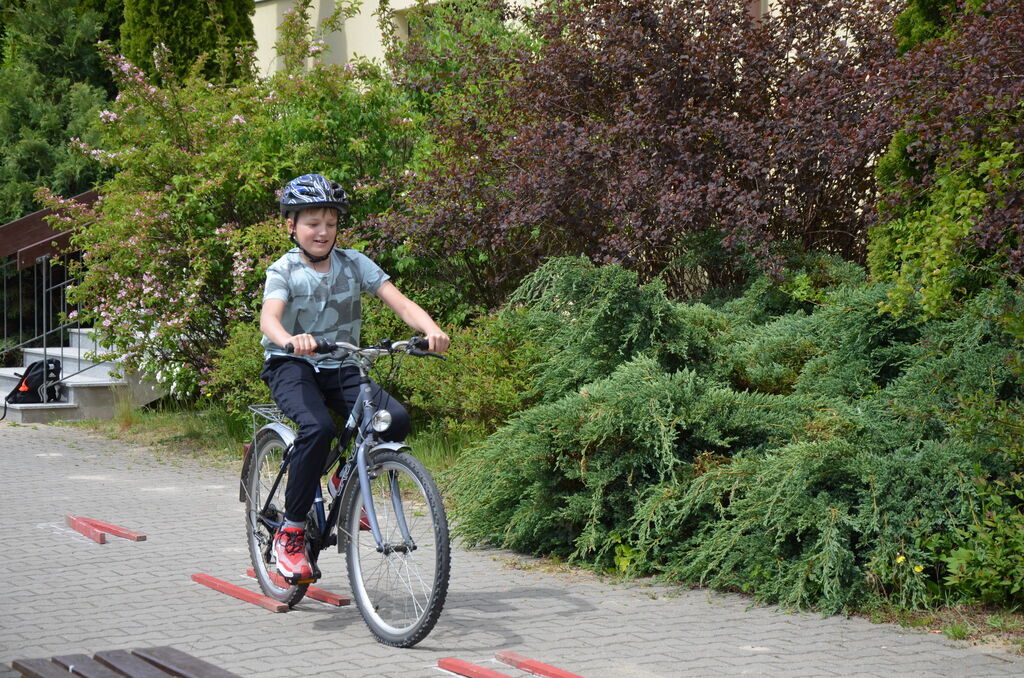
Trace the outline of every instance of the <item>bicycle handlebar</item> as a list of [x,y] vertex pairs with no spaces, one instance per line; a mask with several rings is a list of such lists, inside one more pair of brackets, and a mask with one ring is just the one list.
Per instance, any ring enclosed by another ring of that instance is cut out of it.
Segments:
[[[386,340],[377,345],[363,348],[344,342],[331,343],[322,337],[317,339],[316,353],[323,355],[336,354],[338,358],[347,355],[354,355],[372,360],[383,355],[403,352],[418,357],[433,357],[446,360],[445,356],[427,351],[429,344],[428,340],[423,337],[414,336],[410,339],[394,342]],[[284,348],[286,353],[294,354],[294,346],[289,342]]]

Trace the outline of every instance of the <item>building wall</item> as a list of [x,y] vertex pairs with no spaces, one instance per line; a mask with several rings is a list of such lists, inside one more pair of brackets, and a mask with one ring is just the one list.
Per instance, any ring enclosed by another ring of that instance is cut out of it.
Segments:
[[[378,28],[375,13],[378,7],[376,0],[364,0],[358,15],[347,20],[342,31],[328,34],[324,38],[329,52],[321,59],[327,63],[345,63],[357,55],[380,60],[384,55],[381,32]],[[281,65],[273,49],[278,27],[281,23],[285,12],[295,6],[295,0],[256,0],[253,21],[255,37],[257,44],[256,58],[261,74],[268,75],[281,69]],[[316,26],[336,9],[334,0],[313,0],[310,12]],[[398,28],[400,32],[407,29],[400,11],[415,5],[415,0],[391,0],[391,7],[398,11]]]
[[[346,21],[342,31],[328,34],[324,37],[329,52],[321,57],[323,62],[328,63],[342,64],[357,56],[380,59],[384,56],[381,33],[377,25],[376,9],[378,0],[363,0],[359,14]],[[277,28],[282,21],[284,13],[295,5],[295,0],[255,0],[255,12],[253,20],[257,51],[256,55],[260,73],[268,75],[281,69],[273,48],[276,38]],[[407,35],[408,27],[403,11],[415,5],[417,0],[390,0],[390,6],[396,11],[395,22],[400,35]],[[310,11],[316,26],[325,18],[330,16],[335,7],[335,0],[313,0]],[[748,11],[754,16],[764,15],[771,10],[771,0],[747,0]]]

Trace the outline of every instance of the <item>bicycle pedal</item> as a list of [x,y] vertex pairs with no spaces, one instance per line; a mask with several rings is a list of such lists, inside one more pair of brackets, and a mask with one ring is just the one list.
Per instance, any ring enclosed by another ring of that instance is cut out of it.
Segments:
[[275,576],[280,577],[281,580],[289,585],[294,585],[307,584],[315,582],[323,575],[320,570],[316,565],[311,563],[312,572],[310,577],[301,579],[297,576],[287,577],[279,572],[275,573]]
[[277,574],[281,581],[289,585],[293,585],[308,584],[316,582],[320,577],[319,571],[311,577],[301,579],[297,577],[284,577],[283,575]]

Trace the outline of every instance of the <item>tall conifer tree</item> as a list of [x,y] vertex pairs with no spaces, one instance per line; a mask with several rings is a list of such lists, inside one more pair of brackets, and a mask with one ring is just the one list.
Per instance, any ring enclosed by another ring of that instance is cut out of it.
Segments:
[[101,172],[100,167],[69,147],[69,139],[76,137],[88,143],[94,140],[100,110],[108,98],[103,86],[109,81],[94,46],[102,27],[102,15],[78,8],[76,0],[26,0],[4,10],[4,47],[0,65],[0,165],[0,224],[15,219],[40,208],[32,195],[38,187],[45,186],[58,193],[72,195],[91,188]]
[[[220,48],[231,49],[255,39],[251,17],[254,12],[254,0],[178,0],[171,3],[159,0],[124,0],[124,22],[121,28],[121,46],[126,57],[149,73],[154,74],[154,49],[162,44],[168,48],[169,67],[179,76],[185,75],[201,55],[210,55]],[[211,61],[204,67],[204,73],[211,77],[221,75],[220,65]],[[239,75],[233,58],[225,63],[227,77]]]

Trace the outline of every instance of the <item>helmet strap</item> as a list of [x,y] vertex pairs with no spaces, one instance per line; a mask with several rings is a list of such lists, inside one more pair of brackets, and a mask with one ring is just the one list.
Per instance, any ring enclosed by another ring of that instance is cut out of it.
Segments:
[[289,233],[290,241],[296,245],[307,259],[312,263],[318,263],[327,260],[331,255],[336,244],[337,239],[337,235],[332,243],[331,250],[326,254],[322,256],[315,256],[310,253],[301,246],[295,237],[293,233]]

